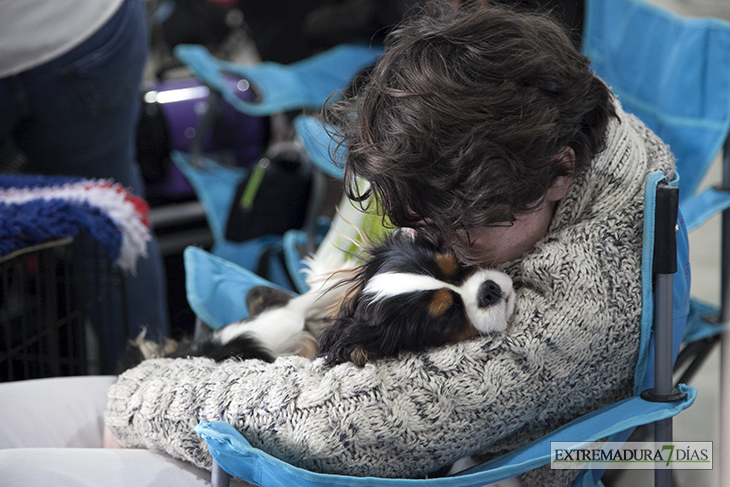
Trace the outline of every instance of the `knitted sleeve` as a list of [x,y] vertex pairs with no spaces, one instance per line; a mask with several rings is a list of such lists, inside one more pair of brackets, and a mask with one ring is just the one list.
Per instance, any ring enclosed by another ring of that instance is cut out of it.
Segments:
[[[236,426],[253,445],[288,462],[315,471],[363,476],[400,477],[420,476],[491,445],[498,449],[523,444],[558,422],[564,422],[630,391],[638,317],[623,315],[616,325],[621,309],[640,308],[640,289],[627,288],[623,281],[603,279],[601,268],[607,255],[618,257],[613,241],[587,240],[579,228],[566,237],[574,250],[569,258],[558,259],[550,255],[566,256],[566,239],[547,240],[534,258],[525,259],[514,279],[519,285],[514,319],[506,332],[395,359],[383,360],[360,368],[348,363],[327,369],[321,361],[284,356],[271,365],[254,360],[216,364],[207,359],[152,359],[123,374],[109,391],[106,422],[122,445],[160,450],[209,469],[209,453],[192,428],[200,421],[224,420]],[[583,238],[582,246],[572,242]]]

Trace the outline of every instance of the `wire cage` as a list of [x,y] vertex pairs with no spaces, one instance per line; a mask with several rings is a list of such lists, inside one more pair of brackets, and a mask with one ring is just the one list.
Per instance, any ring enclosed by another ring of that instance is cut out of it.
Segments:
[[20,250],[0,258],[0,382],[37,378],[106,373],[114,373],[117,358],[111,347],[113,334],[127,336],[128,326],[126,298],[122,273],[106,256],[97,241],[83,236],[52,241]]

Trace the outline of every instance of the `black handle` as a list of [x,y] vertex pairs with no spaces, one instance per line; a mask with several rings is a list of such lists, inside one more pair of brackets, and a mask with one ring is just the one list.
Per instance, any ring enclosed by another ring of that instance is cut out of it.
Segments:
[[664,182],[660,182],[657,188],[656,198],[655,219],[655,239],[653,265],[655,274],[674,274],[677,270],[677,261],[676,254],[677,250],[676,241],[676,229],[678,213],[679,195],[679,188],[676,186],[672,186]]

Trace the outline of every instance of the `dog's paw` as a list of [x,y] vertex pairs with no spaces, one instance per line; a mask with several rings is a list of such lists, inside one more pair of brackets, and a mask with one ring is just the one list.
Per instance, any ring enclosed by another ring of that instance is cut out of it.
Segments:
[[259,314],[268,309],[284,306],[292,299],[292,295],[279,289],[267,286],[260,285],[254,287],[249,290],[246,296],[246,305],[251,316]]

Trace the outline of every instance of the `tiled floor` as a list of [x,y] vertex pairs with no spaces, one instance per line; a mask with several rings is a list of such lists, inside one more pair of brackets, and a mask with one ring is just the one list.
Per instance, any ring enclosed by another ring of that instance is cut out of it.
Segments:
[[[677,471],[676,476],[677,487],[721,487],[718,468],[717,453],[719,446],[719,416],[720,358],[719,347],[717,347],[691,384],[700,390],[695,404],[688,410],[677,417],[674,422],[674,436],[677,441],[712,441],[715,449],[714,469],[710,471]],[[720,247],[720,217],[715,217],[690,234],[690,248],[692,268],[692,295],[714,304],[719,303],[720,297],[719,251]],[[681,15],[702,16],[713,16],[730,20],[730,0],[647,0],[651,3],[673,10]],[[616,486],[620,487],[630,487],[652,485],[653,471],[634,471],[625,473]],[[702,184],[705,186],[717,184],[721,178],[721,163],[718,158]]]

